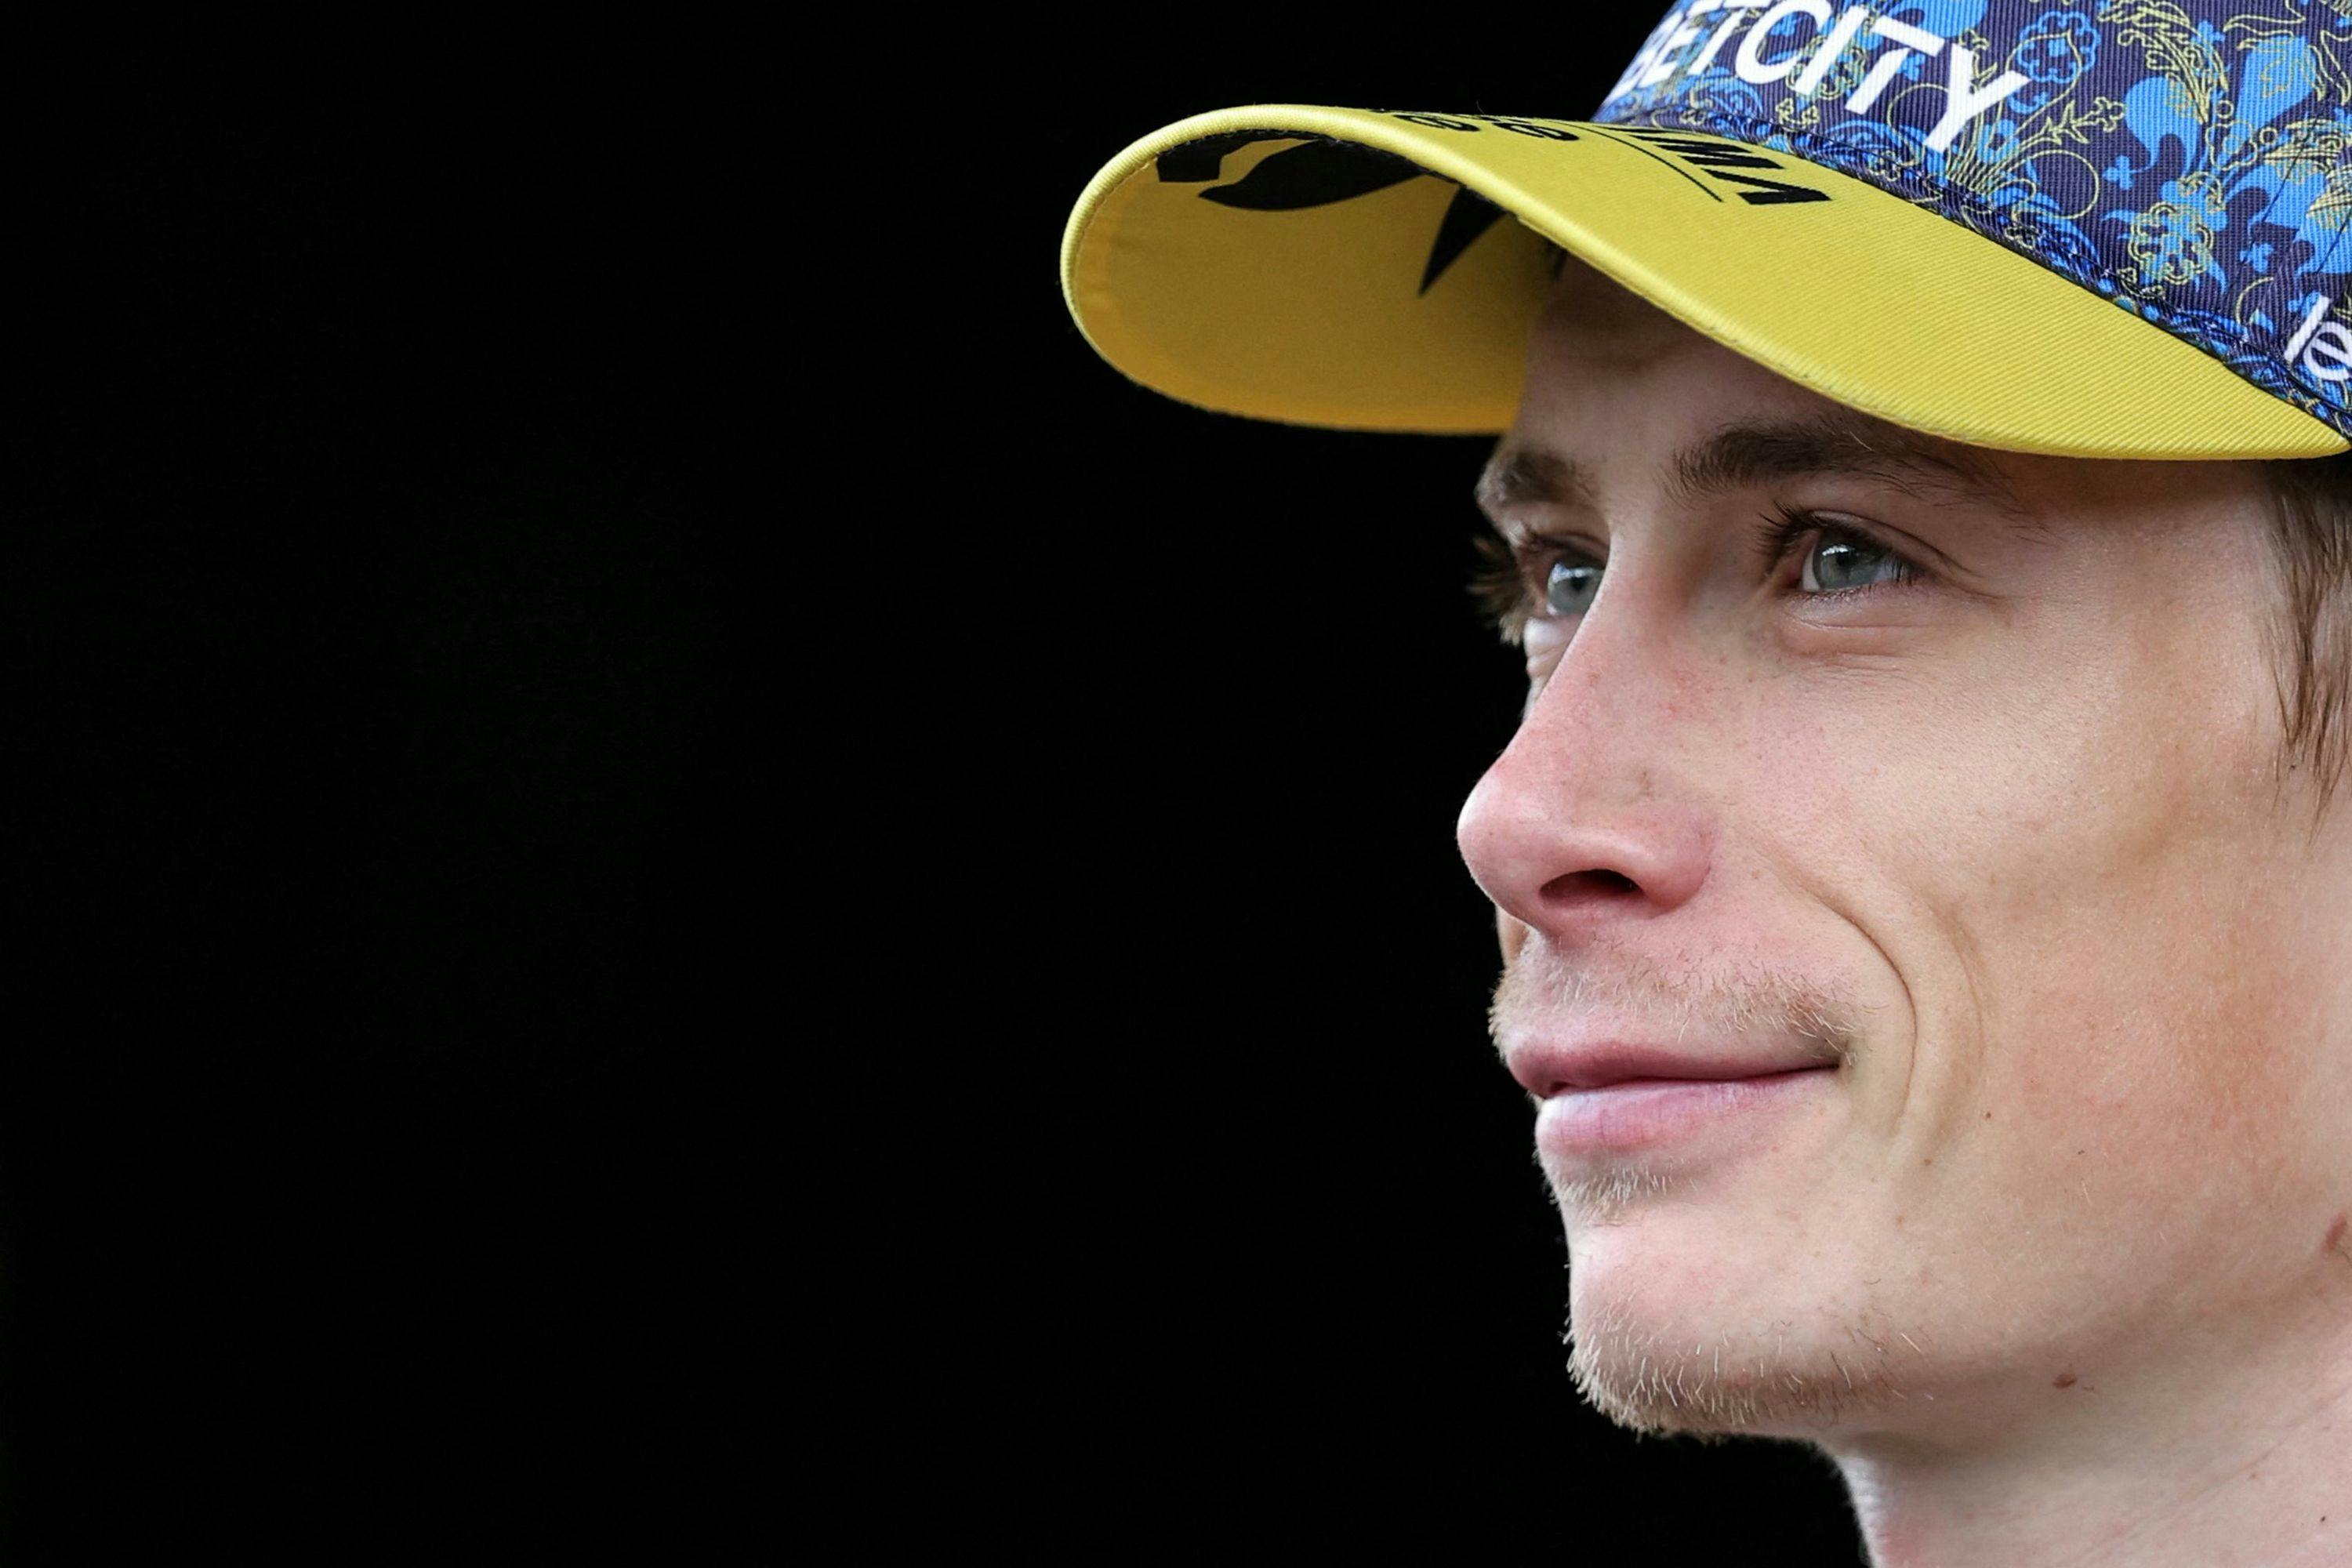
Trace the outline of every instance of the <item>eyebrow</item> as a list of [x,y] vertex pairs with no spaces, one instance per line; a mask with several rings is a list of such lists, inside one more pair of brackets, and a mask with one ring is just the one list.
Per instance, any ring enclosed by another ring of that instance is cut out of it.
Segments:
[[[1669,500],[1679,506],[1776,479],[1830,474],[1874,478],[1928,501],[1983,509],[2001,515],[2015,533],[2047,540],[2048,532],[1990,462],[1956,445],[1931,442],[1891,425],[1853,417],[1823,416],[1801,421],[1733,424],[1674,454],[1663,475]],[[1512,444],[1506,438],[1478,479],[1474,499],[1490,519],[1522,504],[1593,505],[1595,490],[1591,470],[1570,457],[1540,446]]]

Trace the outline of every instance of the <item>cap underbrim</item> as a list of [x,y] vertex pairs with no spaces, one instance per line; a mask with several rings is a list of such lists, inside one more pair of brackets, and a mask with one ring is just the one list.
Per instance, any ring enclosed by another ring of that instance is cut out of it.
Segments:
[[1666,133],[1584,121],[1424,117],[1280,103],[1191,116],[1132,143],[1093,177],[1068,219],[1060,253],[1064,298],[1087,341],[1117,370],[1154,391],[1214,411],[1319,427],[1441,434],[1501,434],[1514,421],[1528,335],[1552,284],[1548,239],[1710,338],[1838,402],[1930,434],[2000,449],[2084,457],[2179,459],[2322,457],[2348,446],[2330,426],[2246,381],[2216,358],[2032,258],[1878,187],[1788,153],[1687,131]]

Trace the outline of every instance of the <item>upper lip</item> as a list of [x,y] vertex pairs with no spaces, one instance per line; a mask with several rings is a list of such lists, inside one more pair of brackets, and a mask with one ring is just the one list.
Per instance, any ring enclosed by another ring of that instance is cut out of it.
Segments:
[[1528,1040],[1512,1043],[1503,1054],[1514,1079],[1538,1100],[1565,1091],[1594,1089],[1631,1079],[1738,1079],[1802,1068],[1834,1066],[1837,1059],[1828,1046],[1817,1041],[1739,1041],[1668,1045],[1618,1038],[1580,1040]]

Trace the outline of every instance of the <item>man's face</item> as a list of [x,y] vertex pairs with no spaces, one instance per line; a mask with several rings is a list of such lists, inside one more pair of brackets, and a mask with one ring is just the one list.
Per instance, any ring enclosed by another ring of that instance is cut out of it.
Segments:
[[[1697,334],[1570,260],[1532,340],[1520,414],[1496,452],[1549,451],[1481,493],[1523,555],[1539,611],[1557,560],[1570,567],[1527,631],[1530,690],[1520,728],[1465,802],[1458,838],[1472,874],[1496,905],[1507,972],[1495,1005],[1496,1044],[1536,1096],[1553,1087],[1524,1068],[1543,1045],[1599,1037],[1719,1044],[1843,1064],[1745,1118],[1640,1147],[1543,1157],[1570,1238],[1572,1370],[1588,1400],[1635,1429],[1811,1436],[1829,1431],[2012,1439],[2021,1418],[2060,1433],[2195,1405],[2269,1347],[2346,1321],[2352,1249],[2337,1220],[2352,1197],[2352,854],[2340,814],[2314,833],[2294,774],[2281,791],[2261,489],[2242,465],[2101,462],[1981,452],[1874,425]],[[1786,511],[1848,528],[1765,562],[1755,536]],[[1871,541],[1922,569],[1906,582]]]

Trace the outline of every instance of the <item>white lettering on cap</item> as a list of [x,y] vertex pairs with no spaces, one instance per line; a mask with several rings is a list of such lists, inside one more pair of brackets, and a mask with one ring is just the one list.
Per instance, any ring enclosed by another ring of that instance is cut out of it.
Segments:
[[2284,356],[2291,364],[2299,363],[2304,371],[2316,380],[2331,384],[2352,380],[2352,332],[2342,324],[2324,320],[2330,301],[2323,295],[2315,299],[2303,323],[2286,346]]
[[1903,46],[1877,58],[1845,106],[1850,112],[1866,111],[1901,72],[1915,50],[1931,58],[1940,53],[1946,41],[1939,36],[1891,18],[1879,17],[1871,25],[1873,37]]
[[1863,5],[1849,6],[1817,49],[1812,61],[1791,83],[1791,90],[1800,95],[1811,95],[1817,90],[1855,35],[1869,18],[1869,12]]
[[1802,47],[1769,65],[1761,60],[1761,51],[1770,32],[1782,21],[1801,13],[1813,19],[1816,33],[1829,25],[1832,11],[1826,0],[1780,0],[1758,17],[1734,57],[1734,68],[1742,80],[1759,85],[1778,81],[1791,74]]
[[1962,45],[1951,44],[1948,58],[1947,100],[1943,116],[1925,142],[1927,149],[1938,152],[1946,151],[1969,121],[2025,85],[2031,79],[2014,69],[2007,70],[1981,89],[1974,85],[1976,60],[1973,52]]
[[1739,5],[1727,7],[1724,18],[1707,42],[1704,49],[1689,62],[1689,70],[1696,75],[1710,68],[1732,32],[1736,31],[1748,13],[1755,9],[1754,5]]
[[[1945,153],[1971,121],[2000,104],[2031,80],[2018,70],[2005,69],[1987,82],[1979,82],[1975,52],[1927,29],[1871,13],[1866,5],[1849,5],[1832,26],[1831,0],[1777,0],[1754,18],[1733,54],[1732,66],[1739,79],[1759,86],[1787,80],[1805,58],[1805,68],[1790,86],[1798,94],[1811,95],[1824,83],[1836,62],[1866,29],[1871,39],[1897,47],[1875,57],[1844,108],[1860,114],[1875,104],[1892,85],[1914,53],[1947,58],[1946,100],[1940,118],[1924,139],[1927,150]],[[1654,88],[1677,76],[1693,76],[1712,67],[1732,34],[1756,6],[1739,0],[1696,0],[1664,17],[1608,96],[1607,102],[1634,87]],[[1788,54],[1769,62],[1762,57],[1772,31],[1786,20],[1801,16],[1811,21],[1815,46],[1809,59],[1801,39]],[[1722,16],[1710,34],[1697,19],[1716,13]]]

